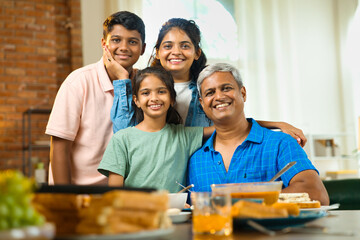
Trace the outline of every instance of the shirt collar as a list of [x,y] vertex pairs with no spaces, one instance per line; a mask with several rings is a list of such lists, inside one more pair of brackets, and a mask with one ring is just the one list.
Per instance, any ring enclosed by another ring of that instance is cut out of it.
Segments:
[[[251,142],[257,143],[261,143],[263,141],[264,133],[264,128],[259,125],[255,120],[251,118],[247,118],[248,123],[252,123],[252,126],[249,134],[243,143],[243,144],[248,141]],[[213,144],[216,134],[216,129],[211,136],[206,142],[203,146],[204,151],[215,151],[214,148],[214,144]]]
[[99,81],[103,91],[105,92],[114,90],[113,84],[112,83],[105,68],[105,67],[102,57],[96,64],[96,66],[98,74]]
[[244,142],[248,141],[256,143],[261,143],[263,139],[264,135],[264,128],[259,125],[255,120],[251,118],[247,118],[247,121],[253,124],[252,125],[250,132],[248,136],[245,140]]

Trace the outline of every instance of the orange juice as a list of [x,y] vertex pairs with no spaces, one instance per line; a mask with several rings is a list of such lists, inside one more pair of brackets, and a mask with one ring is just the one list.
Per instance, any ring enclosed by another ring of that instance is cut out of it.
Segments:
[[243,192],[231,193],[231,197],[234,198],[260,198],[264,199],[264,203],[267,205],[270,205],[278,201],[280,191],[269,191],[267,192]]
[[226,216],[222,216],[218,214],[207,214],[205,215],[194,215],[193,218],[193,232],[196,233],[203,233],[218,234],[216,233],[222,234],[227,236],[231,234],[232,232],[232,219],[231,215]]

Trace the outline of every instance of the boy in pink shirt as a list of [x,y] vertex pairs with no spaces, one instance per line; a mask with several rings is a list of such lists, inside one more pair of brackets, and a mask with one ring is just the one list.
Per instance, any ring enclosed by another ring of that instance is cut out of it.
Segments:
[[103,58],[96,63],[85,66],[72,72],[65,80],[58,91],[45,133],[51,136],[49,184],[105,185],[107,184],[107,178],[99,173],[97,169],[107,145],[112,136],[112,123],[110,119],[110,111],[113,104],[114,95],[113,80],[132,78],[135,74],[134,65],[145,50],[145,27],[143,21],[135,14],[125,11],[120,11],[107,18],[103,25],[103,37],[101,41],[103,49]]

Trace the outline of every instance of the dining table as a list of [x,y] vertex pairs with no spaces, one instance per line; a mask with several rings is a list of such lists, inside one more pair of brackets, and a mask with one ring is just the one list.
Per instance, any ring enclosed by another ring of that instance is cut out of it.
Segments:
[[252,229],[237,227],[235,224],[233,234],[225,237],[197,234],[192,234],[192,224],[191,219],[186,222],[173,224],[174,226],[174,232],[156,239],[171,240],[183,240],[187,239],[200,240],[210,240],[214,239],[225,240],[266,240],[270,239],[287,240],[300,240],[307,239],[305,240],[344,239],[360,239],[360,210],[337,210],[335,211],[328,211],[326,216],[314,220],[302,226],[296,226],[294,231],[283,233],[279,230],[275,230],[275,235],[269,235]]

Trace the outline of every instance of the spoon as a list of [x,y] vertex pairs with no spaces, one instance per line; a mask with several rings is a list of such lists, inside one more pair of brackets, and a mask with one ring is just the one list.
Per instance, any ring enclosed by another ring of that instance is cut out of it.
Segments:
[[275,175],[269,182],[272,182],[279,178],[279,177],[294,165],[296,164],[296,161],[292,161],[294,162],[291,162],[286,165],[276,174]]
[[183,188],[183,189],[176,193],[181,193],[185,191],[187,191],[191,192],[189,189],[195,186],[193,185],[195,184],[190,184],[190,185],[186,187],[181,184],[180,183],[176,181],[177,184]]

